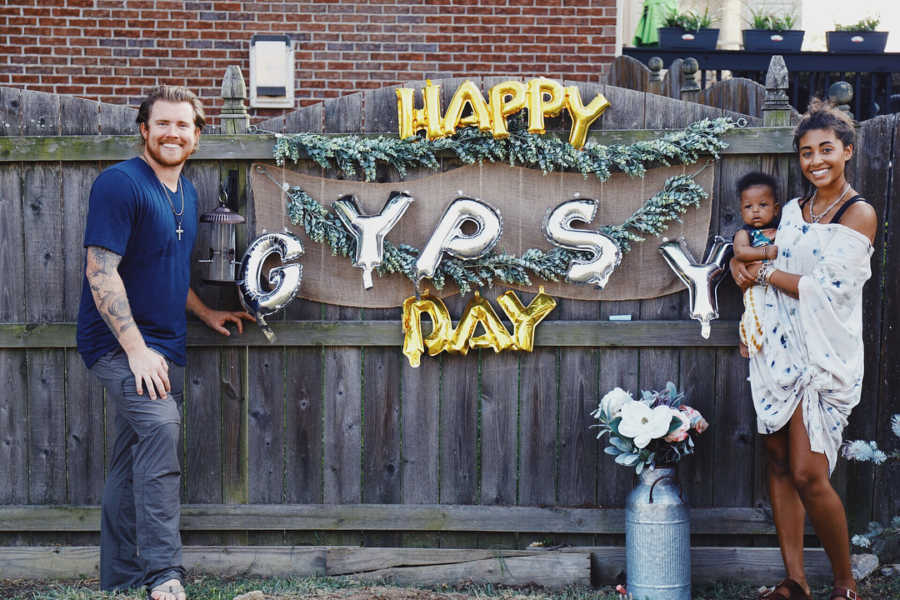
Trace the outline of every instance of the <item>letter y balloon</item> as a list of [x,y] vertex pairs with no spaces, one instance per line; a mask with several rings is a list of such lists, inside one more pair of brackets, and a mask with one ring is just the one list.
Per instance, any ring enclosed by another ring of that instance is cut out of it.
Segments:
[[715,236],[713,244],[708,253],[705,262],[697,264],[683,237],[675,241],[665,239],[658,249],[677,277],[688,287],[691,317],[701,322],[701,337],[708,339],[711,331],[710,321],[718,318],[717,295],[717,288],[726,273],[725,264],[733,245],[719,236]]

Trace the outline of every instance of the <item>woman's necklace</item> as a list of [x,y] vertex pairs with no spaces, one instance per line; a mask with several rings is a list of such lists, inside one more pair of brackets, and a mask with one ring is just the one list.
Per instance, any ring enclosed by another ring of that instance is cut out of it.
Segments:
[[817,189],[814,193],[810,200],[809,207],[809,215],[812,223],[817,223],[837,205],[841,202],[850,190],[850,183],[846,183],[841,195],[833,202],[827,206],[823,212],[818,215],[814,214],[814,203],[817,196]]
[[[180,174],[177,184],[177,192],[180,192],[180,196],[181,204],[180,211],[176,211],[172,197],[170,197],[168,188],[161,181],[154,171],[158,183],[163,190],[165,196],[169,204],[176,221],[176,232],[180,241],[184,232],[182,227],[183,219],[178,218],[183,216],[185,207],[183,187],[180,180]],[[144,157],[140,156],[141,159],[150,166]]]

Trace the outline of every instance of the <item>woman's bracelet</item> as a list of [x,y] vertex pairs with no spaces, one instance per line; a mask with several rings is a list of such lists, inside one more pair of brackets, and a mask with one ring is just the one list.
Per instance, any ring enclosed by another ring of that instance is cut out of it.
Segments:
[[772,276],[776,269],[769,263],[765,263],[760,266],[755,279],[757,284],[762,285],[768,285]]

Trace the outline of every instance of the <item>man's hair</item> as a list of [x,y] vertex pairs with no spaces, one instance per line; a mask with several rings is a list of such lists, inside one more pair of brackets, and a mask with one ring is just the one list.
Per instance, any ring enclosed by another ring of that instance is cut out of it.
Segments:
[[739,198],[744,191],[751,187],[759,185],[766,186],[770,188],[772,196],[775,202],[779,203],[777,191],[777,180],[771,175],[758,171],[754,171],[746,174],[738,180],[736,186],[737,194]]
[[814,97],[810,102],[807,112],[796,127],[794,132],[793,145],[795,151],[799,151],[800,138],[810,130],[831,130],[844,146],[855,145],[856,139],[856,131],[852,118],[827,101],[823,101]]
[[136,122],[139,126],[142,124],[147,125],[153,104],[157,101],[161,100],[175,103],[186,102],[192,106],[194,114],[194,122],[196,127],[202,131],[206,123],[206,117],[201,103],[198,97],[192,92],[185,87],[179,86],[163,85],[151,91],[141,104],[138,111]]

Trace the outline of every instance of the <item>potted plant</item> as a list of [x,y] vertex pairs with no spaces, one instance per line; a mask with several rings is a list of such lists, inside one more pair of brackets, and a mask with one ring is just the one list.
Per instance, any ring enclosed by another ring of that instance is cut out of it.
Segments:
[[864,53],[880,53],[884,51],[888,35],[888,31],[875,31],[881,21],[877,18],[871,17],[850,25],[835,25],[835,30],[826,32],[826,43],[829,52]]
[[779,16],[773,13],[751,11],[750,29],[742,30],[744,49],[748,51],[778,51],[797,52],[801,50],[804,34],[803,30],[794,30],[795,19],[793,15],[787,15]]
[[679,49],[714,50],[718,39],[719,29],[710,27],[713,21],[708,8],[701,14],[691,10],[684,12],[679,12],[675,10],[667,14],[664,20],[664,26],[658,29],[660,49]]

